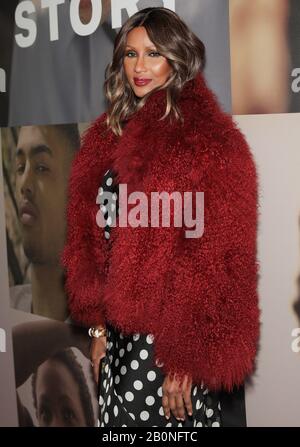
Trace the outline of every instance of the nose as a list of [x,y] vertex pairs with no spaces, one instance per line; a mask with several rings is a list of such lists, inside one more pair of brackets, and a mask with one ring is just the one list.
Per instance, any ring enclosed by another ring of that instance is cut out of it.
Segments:
[[22,195],[29,197],[32,197],[33,195],[34,189],[33,182],[33,178],[31,170],[29,166],[26,166],[20,181],[20,188]]
[[136,61],[135,70],[138,74],[139,73],[145,71],[146,69],[144,61],[143,55],[141,55],[139,56],[138,57]]

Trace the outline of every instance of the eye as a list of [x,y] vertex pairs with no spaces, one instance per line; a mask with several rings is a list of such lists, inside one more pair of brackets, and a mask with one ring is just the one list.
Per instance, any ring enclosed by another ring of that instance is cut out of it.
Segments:
[[[148,54],[150,55],[154,55],[155,57],[160,56],[160,53],[156,51],[152,51]],[[134,56],[135,52],[133,51],[127,51],[125,54],[125,56],[132,57],[129,55],[133,54]]]
[[125,56],[131,57],[130,56],[130,54],[134,54],[134,52],[133,51],[129,51],[127,52],[126,52]]
[[23,173],[25,168],[25,164],[18,164],[16,167],[16,173],[20,175],[21,174]]
[[62,415],[64,420],[66,424],[68,424],[72,423],[73,420],[75,420],[75,415],[71,408],[67,407],[65,407],[64,409],[63,407]]
[[49,171],[49,168],[47,166],[40,164],[39,163],[36,167],[36,170],[39,172],[44,172]]
[[42,406],[40,409],[39,413],[39,417],[40,421],[42,421],[43,424],[48,425],[51,423],[52,417],[51,409],[46,406]]

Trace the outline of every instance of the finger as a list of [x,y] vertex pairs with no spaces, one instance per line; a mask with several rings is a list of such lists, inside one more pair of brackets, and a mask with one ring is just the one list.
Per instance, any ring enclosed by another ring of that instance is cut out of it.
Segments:
[[185,420],[185,410],[183,398],[182,393],[181,395],[180,393],[175,396],[176,408],[177,418],[181,420]]
[[169,402],[170,411],[172,412],[176,419],[178,416],[177,411],[177,407],[176,403],[175,394],[171,393],[173,394],[169,394],[168,398]]
[[170,418],[170,413],[169,400],[167,394],[163,394],[162,399],[162,405],[164,412],[165,417],[168,419]]
[[190,385],[185,388],[184,388],[182,396],[183,398],[184,404],[186,408],[187,412],[189,416],[192,416],[193,412],[192,402],[191,397],[191,385]]

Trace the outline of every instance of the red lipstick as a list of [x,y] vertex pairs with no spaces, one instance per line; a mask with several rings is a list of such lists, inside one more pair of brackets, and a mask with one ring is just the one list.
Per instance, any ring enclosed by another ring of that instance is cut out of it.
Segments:
[[152,81],[152,79],[144,78],[137,78],[135,77],[134,79],[135,85],[140,86],[144,86],[148,84]]

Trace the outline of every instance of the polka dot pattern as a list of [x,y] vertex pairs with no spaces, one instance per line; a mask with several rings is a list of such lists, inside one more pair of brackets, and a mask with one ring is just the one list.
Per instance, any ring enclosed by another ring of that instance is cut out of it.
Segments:
[[134,381],[133,385],[136,390],[141,390],[143,387],[143,383],[139,380],[135,380],[137,381]]
[[131,363],[131,368],[135,370],[137,370],[139,367],[139,362],[137,360],[133,360]]
[[151,406],[154,405],[155,401],[155,398],[152,396],[147,396],[145,401],[147,405]]
[[163,387],[164,376],[161,369],[156,365],[153,350],[153,339],[151,334],[134,334],[126,336],[108,324],[107,353],[103,360],[104,364],[100,378],[100,385],[99,404],[100,408],[99,415],[100,426],[112,427],[116,426],[139,427],[137,426],[151,427],[221,427],[221,408],[217,393],[212,393],[206,388],[193,384],[191,391],[191,398],[193,414],[190,418],[186,412],[184,421],[177,420],[171,410],[169,421],[165,416],[164,409],[162,405]]
[[140,415],[141,420],[144,421],[148,420],[150,416],[148,411],[145,411],[145,410],[141,412]]
[[126,391],[125,398],[127,401],[132,401],[134,400],[134,396],[133,393],[128,391],[127,393]]
[[[165,417],[162,403],[163,391],[162,387],[165,377],[162,371],[163,362],[154,358],[154,349],[155,339],[153,334],[144,334],[136,333],[126,336],[112,325],[107,322],[107,349],[105,357],[101,361],[99,372],[99,417],[97,422],[99,427],[186,427],[221,427],[221,408],[218,393],[212,393],[202,384],[192,384],[191,398],[193,414],[190,418],[186,412],[184,421],[177,420],[171,411],[169,420]],[[102,235],[110,245],[111,226],[120,212],[118,201],[119,190],[115,180],[116,173],[112,169],[108,169],[104,175],[98,193],[97,201],[105,219],[105,226]]]
[[116,174],[112,169],[108,169],[104,175],[102,184],[98,190],[98,194],[97,201],[103,214],[105,226],[104,227],[104,237],[108,242],[110,238],[111,226],[115,220],[119,213],[118,200],[119,190],[118,186],[114,181]]
[[156,378],[156,374],[154,370],[150,370],[147,374],[147,377],[148,381],[154,381]]

